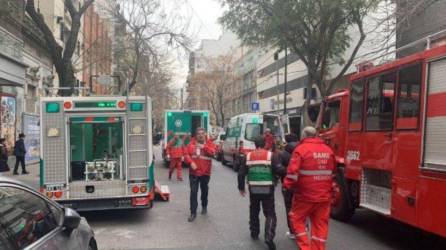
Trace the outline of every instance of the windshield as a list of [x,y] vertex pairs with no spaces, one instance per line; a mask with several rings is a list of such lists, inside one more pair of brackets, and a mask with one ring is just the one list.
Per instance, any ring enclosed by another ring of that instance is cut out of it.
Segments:
[[246,124],[245,137],[246,140],[253,141],[263,133],[263,125],[261,124],[257,124],[249,123],[251,124]]

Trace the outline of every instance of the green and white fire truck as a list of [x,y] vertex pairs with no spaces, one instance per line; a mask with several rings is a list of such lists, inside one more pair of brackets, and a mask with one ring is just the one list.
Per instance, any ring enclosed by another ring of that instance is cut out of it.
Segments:
[[209,118],[209,111],[203,110],[166,110],[165,114],[164,133],[162,145],[163,151],[163,158],[167,164],[169,161],[166,151],[166,145],[173,137],[175,134],[181,138],[185,135],[190,135],[184,142],[186,146],[189,142],[190,138],[195,136],[196,129],[200,127],[204,128],[207,131],[208,135],[211,129]]
[[41,138],[40,191],[51,199],[80,211],[94,210],[145,208],[151,208],[154,197],[154,171],[152,145],[152,138],[151,101],[149,97],[143,96],[109,96],[107,97],[50,97],[41,99],[41,114],[40,118]]

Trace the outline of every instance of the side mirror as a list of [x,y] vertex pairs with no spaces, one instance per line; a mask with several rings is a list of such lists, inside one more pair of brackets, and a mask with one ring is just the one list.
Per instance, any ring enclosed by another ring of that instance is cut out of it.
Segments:
[[78,227],[81,221],[81,216],[74,210],[70,208],[65,208],[64,211],[64,217],[63,226],[70,232]]

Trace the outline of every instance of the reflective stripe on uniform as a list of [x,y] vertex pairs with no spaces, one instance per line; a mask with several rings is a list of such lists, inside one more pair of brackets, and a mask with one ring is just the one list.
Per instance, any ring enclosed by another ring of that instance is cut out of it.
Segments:
[[271,181],[248,181],[248,184],[251,185],[273,185],[273,182]]
[[298,179],[298,175],[291,174],[287,174],[286,177],[287,178],[297,181]]
[[299,174],[308,176],[325,175],[332,175],[332,171],[330,170],[299,170]]
[[272,154],[272,152],[270,151],[268,151],[267,158],[268,161],[271,162]]
[[301,233],[295,234],[296,237],[300,237],[307,236],[307,234],[308,233],[305,232]]
[[325,244],[326,240],[327,239],[323,239],[318,237],[312,236],[311,239],[314,240],[322,242],[324,242]]
[[255,160],[253,161],[248,161],[247,160],[246,165],[271,165],[271,161],[269,160]]

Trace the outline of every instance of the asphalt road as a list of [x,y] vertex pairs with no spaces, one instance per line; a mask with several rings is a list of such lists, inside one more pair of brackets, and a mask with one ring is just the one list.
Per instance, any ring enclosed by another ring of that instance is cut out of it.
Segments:
[[[229,168],[215,161],[210,184],[208,215],[204,216],[199,214],[197,220],[192,223],[186,222],[189,214],[189,192],[188,171],[184,172],[185,182],[167,181],[167,170],[162,166],[161,162],[157,162],[156,171],[157,179],[163,184],[168,184],[171,191],[171,200],[167,202],[156,202],[153,209],[136,211],[112,211],[83,213],[95,232],[99,249],[187,249],[234,250],[267,249],[262,240],[254,241],[250,240],[248,225],[248,198],[242,198],[238,193],[236,187],[236,174]],[[446,249],[446,240],[427,233],[422,232],[408,226],[364,210],[359,210],[348,224],[335,221],[330,221],[330,230],[327,249],[332,250],[339,250],[418,249]],[[278,249],[297,249],[293,241],[286,238],[284,234],[287,230],[282,196],[277,187],[276,192],[276,209],[278,220],[276,243]],[[37,174],[18,177],[34,186],[38,183],[36,179]],[[159,153],[156,159],[160,159]]]

